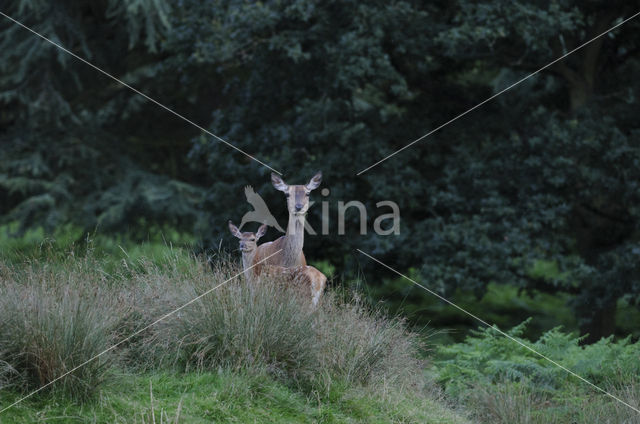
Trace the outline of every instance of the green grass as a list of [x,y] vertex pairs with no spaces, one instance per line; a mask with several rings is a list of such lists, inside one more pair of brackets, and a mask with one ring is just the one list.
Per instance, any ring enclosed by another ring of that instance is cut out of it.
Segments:
[[[368,390],[345,384],[337,384],[332,388],[330,396],[323,400],[314,399],[264,374],[235,373],[225,371],[218,373],[172,373],[168,372],[146,373],[139,375],[121,375],[112,379],[92,401],[77,404],[62,396],[53,394],[28,399],[0,415],[0,423],[30,423],[35,422],[68,423],[80,422],[103,423],[209,423],[213,422],[234,423],[417,423],[461,424],[469,422],[438,401],[424,395],[391,391],[385,392]],[[0,406],[12,401],[18,396],[15,392],[1,391],[0,396]]]
[[0,225],[0,258],[4,263],[20,265],[29,262],[46,262],[51,266],[64,265],[70,256],[85,257],[88,253],[91,257],[100,259],[102,270],[109,273],[119,271],[124,264],[135,269],[142,260],[160,265],[174,260],[178,255],[183,262],[189,262],[191,255],[191,248],[195,243],[195,239],[192,235],[180,233],[170,228],[156,228],[141,241],[125,235],[109,235],[95,232],[88,233],[70,224],[59,228],[52,233],[47,233],[41,228],[31,228],[19,237],[13,235],[16,229],[16,224]]

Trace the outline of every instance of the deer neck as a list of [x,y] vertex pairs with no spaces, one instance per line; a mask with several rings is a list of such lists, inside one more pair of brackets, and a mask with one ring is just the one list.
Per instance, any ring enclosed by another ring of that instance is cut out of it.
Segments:
[[286,236],[286,241],[283,247],[283,251],[284,261],[283,266],[288,267],[299,265],[299,259],[302,253],[304,241],[304,233],[305,215],[296,215],[290,214],[289,219]]
[[251,267],[256,253],[256,250],[254,250],[250,252],[242,252],[242,256],[243,270],[245,271]]

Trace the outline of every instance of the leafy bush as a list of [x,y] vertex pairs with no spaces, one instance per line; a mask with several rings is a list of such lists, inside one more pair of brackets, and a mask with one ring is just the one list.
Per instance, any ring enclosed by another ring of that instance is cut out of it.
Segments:
[[[455,394],[481,380],[495,382],[504,380],[513,381],[528,381],[539,389],[543,388],[552,391],[560,388],[565,384],[582,384],[570,374],[490,328],[485,328],[474,332],[465,342],[438,348],[439,358],[436,362],[440,382],[444,383],[450,392]],[[562,332],[559,327],[546,332],[534,344],[520,337],[528,322],[527,320],[506,333],[595,384],[605,384],[608,380],[627,381],[640,373],[640,342],[632,343],[629,337],[615,342],[612,337],[605,338],[594,344],[581,346],[581,337]]]
[[[481,422],[494,423],[547,423],[638,422],[635,410],[594,389],[570,374],[504,336],[491,327],[473,332],[463,343],[438,347],[438,357],[434,362],[436,379],[445,386],[446,393],[465,404]],[[562,332],[559,327],[546,332],[534,343],[520,337],[527,326],[528,320],[510,330],[508,334],[549,358],[631,405],[639,406],[638,376],[640,372],[640,342],[631,343],[630,338],[615,341],[610,337],[590,345],[580,345],[582,338]]]

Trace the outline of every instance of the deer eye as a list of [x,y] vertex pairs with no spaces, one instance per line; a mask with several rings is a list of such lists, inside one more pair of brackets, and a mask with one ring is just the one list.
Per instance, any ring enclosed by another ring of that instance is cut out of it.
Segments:
[[251,239],[250,240],[250,241],[254,241],[257,239],[253,238]]

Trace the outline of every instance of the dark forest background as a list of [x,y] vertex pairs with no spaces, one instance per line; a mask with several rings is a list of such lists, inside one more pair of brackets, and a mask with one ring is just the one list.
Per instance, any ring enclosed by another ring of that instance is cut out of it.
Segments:
[[[410,311],[412,319],[445,327],[459,325],[461,318],[445,313],[429,294],[411,286],[354,251],[358,247],[448,297],[471,304],[502,296],[493,312],[515,322],[546,308],[548,327],[556,326],[561,314],[592,341],[608,335],[640,330],[637,308],[640,298],[640,80],[640,19],[634,19],[360,176],[355,174],[637,12],[637,3],[625,1],[324,1],[236,1],[98,0],[89,2],[12,0],[4,3],[2,11],[280,171],[288,183],[302,183],[320,169],[330,196],[312,195],[313,200],[330,202],[331,235],[306,237],[304,250],[311,261],[334,269],[334,283],[361,275],[372,298]],[[225,226],[229,218],[237,222],[250,207],[244,199],[243,186],[252,184],[282,223],[287,219],[283,196],[270,186],[270,171],[5,18],[0,18],[0,221],[5,241],[22,237],[34,228],[51,235],[73,228],[80,244],[88,231],[141,242],[164,232],[182,233],[196,252],[236,247]],[[394,200],[401,208],[401,235],[376,236],[372,226],[380,200]],[[349,213],[346,236],[337,233],[337,201],[364,201],[369,211],[368,235],[360,237],[357,211]],[[319,203],[308,214],[311,225],[320,228]]]

